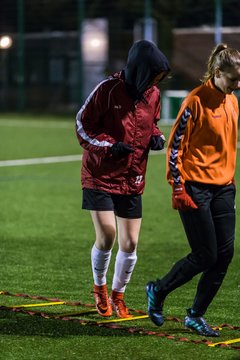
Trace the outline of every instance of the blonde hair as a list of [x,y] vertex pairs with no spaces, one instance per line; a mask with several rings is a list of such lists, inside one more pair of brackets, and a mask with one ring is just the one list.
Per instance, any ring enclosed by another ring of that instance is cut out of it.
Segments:
[[227,44],[221,43],[220,43],[213,49],[208,60],[207,65],[207,70],[203,77],[204,78],[200,80],[204,83],[215,76],[215,71],[218,67],[221,71],[225,71],[228,68],[239,66],[240,66],[240,52],[237,50],[232,48],[228,48]]

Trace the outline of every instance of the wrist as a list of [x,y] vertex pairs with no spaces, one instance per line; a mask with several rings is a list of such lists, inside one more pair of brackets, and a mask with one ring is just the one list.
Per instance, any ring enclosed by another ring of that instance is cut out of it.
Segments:
[[184,184],[180,183],[176,184],[174,182],[173,187],[173,191],[175,192],[179,192],[179,193],[181,192],[185,192],[185,188]]

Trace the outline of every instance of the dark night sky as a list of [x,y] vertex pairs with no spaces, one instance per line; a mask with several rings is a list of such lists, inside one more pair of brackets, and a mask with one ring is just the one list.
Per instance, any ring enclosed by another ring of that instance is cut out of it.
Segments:
[[[18,24],[18,4],[22,2],[24,5],[25,18],[24,25],[26,32],[36,32],[50,30],[77,30],[79,17],[78,12],[78,0],[1,0],[0,15],[0,33],[16,32]],[[214,11],[215,0],[164,0],[152,0],[152,13],[154,17],[167,17],[171,19],[174,27],[186,27],[199,26],[203,24],[209,25],[213,25],[215,10]],[[129,1],[123,0],[120,1],[86,0],[84,13],[85,17],[121,17],[124,28],[130,28],[135,20],[143,16],[144,12],[144,0],[132,0],[129,6]],[[223,18],[223,26],[240,26],[240,21],[239,0],[222,0]]]

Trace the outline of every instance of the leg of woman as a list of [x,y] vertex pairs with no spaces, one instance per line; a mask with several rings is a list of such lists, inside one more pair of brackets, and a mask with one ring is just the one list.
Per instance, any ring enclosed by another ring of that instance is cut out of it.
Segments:
[[106,277],[111,257],[111,251],[114,244],[115,239],[116,235],[116,223],[115,216],[113,211],[91,211],[92,220],[94,225],[96,236],[96,240],[91,252],[91,256],[92,268],[94,283],[94,295],[97,309],[100,315],[105,316],[112,316],[112,309],[108,299],[107,285],[106,284],[107,282]]
[[[150,317],[155,324],[159,326],[163,324],[164,320],[162,312],[163,304],[165,297],[173,290],[189,281],[192,277],[213,267],[217,260],[217,239],[213,216],[211,210],[211,202],[213,198],[212,187],[196,184],[188,187],[190,194],[197,205],[198,209],[192,211],[180,212],[181,218],[192,252],[177,262],[170,271],[169,273],[155,283],[153,282],[148,283],[146,290],[148,298],[148,312]],[[219,336],[218,332],[214,330],[207,324],[205,320],[196,313],[192,314],[192,309],[189,309],[188,316],[185,317],[184,322],[185,326],[198,332],[198,334],[206,336]],[[206,293],[211,291],[211,283],[207,283],[202,291]]]
[[111,256],[111,250],[114,244],[116,233],[116,225],[115,216],[113,211],[91,211],[91,215],[94,226],[96,236],[96,240],[91,252],[92,266],[94,281],[95,285],[102,285],[106,284],[106,276]]
[[119,250],[116,257],[114,275],[113,279],[112,288],[111,300],[115,311],[118,317],[122,318],[130,316],[128,310],[123,300],[124,293],[127,285],[130,280],[131,276],[137,260],[136,250],[140,231],[141,223],[141,218],[135,219],[129,219],[117,217]]
[[136,250],[140,231],[141,223],[141,219],[128,219],[117,217],[118,231],[118,236],[119,248],[116,259],[115,265],[115,269],[112,289],[119,292],[124,292],[127,284],[130,280],[131,276],[137,260]]
[[217,255],[217,248],[215,230],[211,214],[209,203],[206,202],[205,205],[200,207],[196,210],[192,211],[180,212],[180,216],[192,251],[185,257],[176,262],[170,271],[159,282],[158,287],[161,292],[163,300],[170,292],[191,280],[195,276],[201,272],[205,271],[215,263]]
[[177,261],[171,269],[166,275],[156,282],[152,281],[147,284],[146,291],[148,299],[148,312],[150,317],[155,324],[159,326],[163,324],[164,320],[162,312],[164,301],[167,295],[177,288],[191,280],[196,275],[206,270],[216,262],[217,254],[217,245],[214,224],[211,213],[210,206],[212,195],[208,188],[201,185],[199,187],[197,184],[192,186],[188,185],[186,188],[192,197],[194,201],[198,206],[198,209],[190,211],[179,211],[184,228],[187,236],[191,251],[188,255]]
[[217,293],[222,283],[227,272],[228,267],[232,259],[234,251],[235,218],[235,189],[234,185],[230,185],[217,190],[211,204],[211,211],[214,223],[217,242],[217,261],[211,268],[204,272],[199,282],[195,299],[192,307],[193,311],[201,315],[205,313],[208,307]]
[[212,189],[213,197],[211,203],[211,214],[214,224],[217,248],[217,257],[216,262],[203,273],[199,281],[196,296],[192,308],[187,310],[188,315],[185,317],[184,322],[185,326],[191,329],[195,329],[200,335],[213,336],[219,336],[218,331],[214,330],[208,325],[202,316],[207,311],[208,307],[217,293],[222,283],[227,271],[229,265],[232,259],[234,250],[235,215],[234,201],[235,195],[235,187],[232,185],[220,188],[217,186]]

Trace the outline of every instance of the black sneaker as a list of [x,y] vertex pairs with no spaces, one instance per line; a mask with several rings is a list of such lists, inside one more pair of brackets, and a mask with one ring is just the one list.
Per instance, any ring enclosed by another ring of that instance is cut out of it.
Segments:
[[155,290],[156,286],[156,282],[149,282],[146,287],[146,293],[148,301],[148,314],[153,323],[158,326],[162,326],[164,322],[164,318],[162,313],[163,305],[163,301],[159,296],[159,292]]
[[209,325],[207,324],[206,320],[202,317],[194,317],[187,315],[184,319],[184,324],[186,328],[196,331],[198,334],[202,336],[217,337],[219,336],[219,332],[215,330]]

